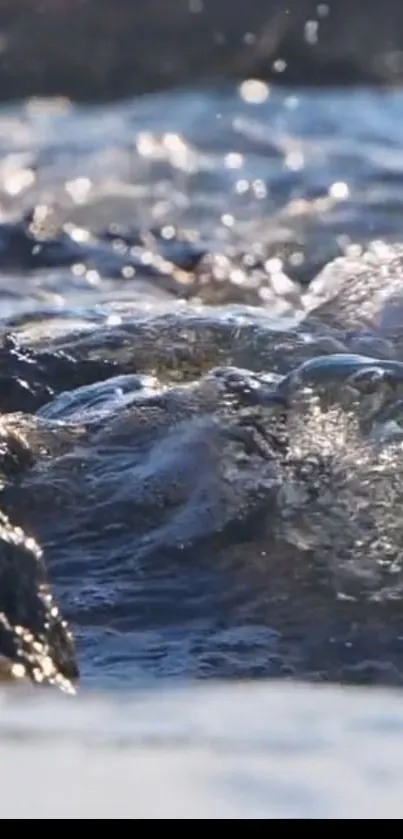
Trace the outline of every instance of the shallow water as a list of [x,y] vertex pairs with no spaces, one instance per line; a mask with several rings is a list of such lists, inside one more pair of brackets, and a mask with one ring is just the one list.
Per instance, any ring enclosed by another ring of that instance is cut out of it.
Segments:
[[[0,286],[2,327],[11,335],[1,351],[1,399],[5,447],[16,434],[25,454],[11,470],[5,468],[1,507],[43,546],[56,595],[75,636],[83,685],[122,688],[163,680],[291,678],[400,686],[403,676],[401,513],[401,320],[403,94],[368,90],[309,92],[273,88],[253,81],[236,88],[177,92],[100,107],[75,107],[64,101],[31,101],[0,110]],[[317,366],[300,369],[302,361],[325,355]]]
[[1,697],[0,718],[2,778],[2,813],[5,818],[216,819],[399,819],[402,814],[402,713],[400,696],[378,691],[277,685],[195,686],[191,689],[136,694],[130,697],[98,697],[61,701],[18,701]]

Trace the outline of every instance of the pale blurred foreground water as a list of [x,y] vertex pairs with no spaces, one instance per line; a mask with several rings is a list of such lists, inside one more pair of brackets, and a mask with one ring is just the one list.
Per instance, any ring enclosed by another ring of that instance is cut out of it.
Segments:
[[86,697],[78,701],[23,698],[18,702],[3,697],[0,707],[1,742],[0,771],[2,782],[1,806],[2,818],[83,819],[400,819],[403,814],[403,710],[399,695],[385,692],[291,685],[272,685],[203,686],[108,698]]

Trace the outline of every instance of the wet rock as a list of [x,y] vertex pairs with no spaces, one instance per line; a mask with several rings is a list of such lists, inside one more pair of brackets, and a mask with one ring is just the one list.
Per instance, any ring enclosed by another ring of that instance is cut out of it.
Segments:
[[78,673],[72,636],[66,623],[62,618],[48,582],[42,551],[36,541],[10,522],[6,516],[0,512],[0,655],[2,659],[1,676],[19,679],[27,678],[35,683],[56,686],[67,692],[73,692]]
[[62,390],[68,390],[78,386],[102,380],[109,377],[115,368],[113,362],[108,360],[88,360],[78,365],[75,358],[64,352],[48,352],[44,349],[40,354],[27,347],[20,346],[16,336],[7,333],[0,344],[0,409],[4,414],[19,411],[32,414]]
[[[397,347],[398,318],[382,318],[389,304],[382,279],[389,271],[399,306],[399,251],[393,248],[382,272],[377,254],[358,260],[345,259],[329,265],[329,282],[315,281],[305,320],[274,325],[268,315],[246,309],[170,308],[161,314],[113,303],[110,319],[72,328],[67,317],[37,323],[27,317],[5,344],[5,369],[41,389],[35,412],[24,413],[21,397],[12,406],[19,411],[4,418],[5,433],[3,510],[43,544],[49,557],[50,571],[72,625],[78,626],[87,666],[118,668],[130,679],[133,667],[143,663],[155,673],[176,672],[203,675],[280,675],[285,671],[316,678],[350,678],[359,660],[381,660],[392,633],[388,623],[393,609],[394,632],[401,632],[398,604],[403,588],[401,447],[402,363],[386,347]],[[386,359],[351,350],[363,335],[366,312],[373,316],[366,333],[386,350]],[[400,679],[403,669],[399,644],[391,655]],[[257,624],[271,637],[260,646],[254,639]],[[359,631],[352,626],[355,619],[365,628]],[[345,644],[357,644],[347,655]]]

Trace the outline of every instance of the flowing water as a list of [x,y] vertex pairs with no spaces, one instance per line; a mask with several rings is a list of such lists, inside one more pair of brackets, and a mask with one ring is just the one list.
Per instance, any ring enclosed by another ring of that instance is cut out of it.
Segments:
[[98,107],[75,106],[64,100],[33,100],[0,108],[1,476],[1,510],[43,549],[52,591],[75,640],[82,688],[118,691],[202,680],[273,679],[397,686],[403,681],[403,479],[403,401],[403,92],[365,89],[306,92],[249,81],[237,86],[171,92]]

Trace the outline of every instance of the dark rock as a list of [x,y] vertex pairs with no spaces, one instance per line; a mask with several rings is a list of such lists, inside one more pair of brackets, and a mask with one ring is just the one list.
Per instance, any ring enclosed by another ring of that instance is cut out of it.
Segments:
[[3,659],[1,669],[2,678],[7,674],[12,678],[28,678],[36,683],[54,685],[70,693],[74,690],[73,683],[79,677],[72,636],[66,623],[62,618],[48,583],[42,551],[34,539],[28,536],[18,527],[13,526],[7,517],[0,511],[0,655]]

